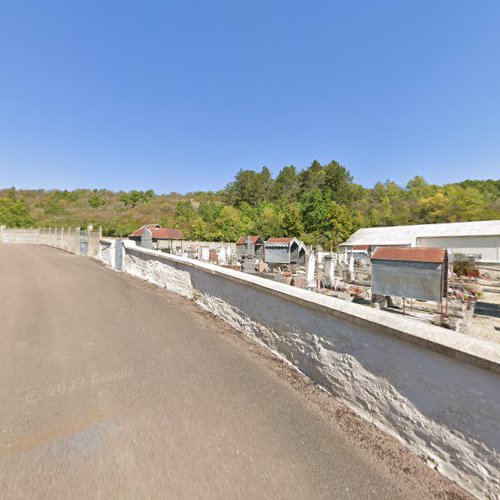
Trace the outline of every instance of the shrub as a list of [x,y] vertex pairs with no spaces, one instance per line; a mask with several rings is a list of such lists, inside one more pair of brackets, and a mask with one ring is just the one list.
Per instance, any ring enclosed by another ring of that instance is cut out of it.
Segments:
[[479,273],[478,267],[474,261],[466,260],[456,260],[453,265],[453,269],[454,273],[458,276],[477,277]]

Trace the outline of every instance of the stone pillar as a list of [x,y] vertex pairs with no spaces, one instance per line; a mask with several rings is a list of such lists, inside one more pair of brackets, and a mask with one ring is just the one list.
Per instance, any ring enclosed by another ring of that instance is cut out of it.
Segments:
[[82,227],[78,226],[74,228],[75,235],[74,233],[74,242],[75,248],[74,246],[73,253],[76,255],[80,255],[80,246],[81,232],[81,228]]
[[97,255],[96,242],[96,236],[94,233],[93,225],[90,223],[87,227],[87,256],[95,257]]

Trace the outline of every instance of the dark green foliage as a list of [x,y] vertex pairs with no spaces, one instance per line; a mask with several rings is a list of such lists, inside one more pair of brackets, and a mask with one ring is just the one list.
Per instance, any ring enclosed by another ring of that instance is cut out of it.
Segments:
[[236,175],[234,181],[227,185],[225,192],[225,197],[228,204],[238,207],[245,202],[252,206],[256,206],[270,199],[273,191],[274,183],[270,170],[266,167],[263,167],[260,173],[252,170],[240,170]]
[[0,225],[4,225],[10,227],[26,227],[32,225],[32,220],[29,214],[29,210],[25,202],[17,199],[15,189],[9,189],[6,197],[0,197]]
[[105,205],[106,202],[105,199],[97,194],[94,194],[89,200],[89,205],[92,207],[96,209],[101,207],[101,206]]
[[148,190],[144,192],[142,191],[133,190],[129,192],[121,192],[119,196],[119,200],[128,208],[132,208],[136,207],[139,203],[144,203],[154,197],[155,195],[153,190]]

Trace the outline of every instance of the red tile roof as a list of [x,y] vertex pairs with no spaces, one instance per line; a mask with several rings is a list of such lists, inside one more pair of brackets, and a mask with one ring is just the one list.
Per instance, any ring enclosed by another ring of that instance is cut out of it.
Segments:
[[[246,243],[247,237],[248,236],[243,236],[239,238],[236,244],[237,245],[242,245]],[[250,237],[254,245],[261,237],[259,236],[252,236]]]
[[353,250],[367,251],[369,249],[369,245],[354,245],[353,248]]
[[446,249],[442,248],[408,248],[386,247],[378,247],[372,256],[372,260],[388,260],[403,261],[426,262],[430,262],[441,263],[445,261],[446,257]]
[[[159,227],[158,225],[150,224],[148,226],[152,234],[152,239],[163,239],[170,240],[168,239],[177,240],[181,240],[185,239],[183,233],[179,229],[163,228]],[[128,236],[131,238],[141,238],[147,225],[143,225],[143,226]]]

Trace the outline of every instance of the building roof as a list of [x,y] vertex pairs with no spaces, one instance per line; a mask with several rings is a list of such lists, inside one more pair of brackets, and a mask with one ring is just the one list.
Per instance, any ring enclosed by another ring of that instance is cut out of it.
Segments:
[[365,251],[369,250],[369,245],[354,245],[352,250]]
[[292,242],[295,238],[291,237],[283,237],[279,238],[269,238],[267,241],[266,239],[266,243],[286,243],[288,244]]
[[473,236],[495,236],[500,235],[500,220],[492,220],[490,221],[482,221],[450,223],[415,225],[385,227],[365,228],[361,229],[354,233],[346,242],[341,244],[341,246],[367,245],[399,245],[408,246],[416,244],[416,238],[427,237]]
[[280,238],[270,238],[264,242],[266,248],[291,248],[292,244],[296,243],[300,249],[304,249],[305,251],[305,246],[303,242],[294,237],[282,237]]
[[[183,234],[181,230],[168,228],[163,228],[156,224],[149,224],[148,227],[152,234],[152,240],[181,240],[185,239]],[[141,238],[145,230],[146,226],[145,224],[128,236],[130,238]]]
[[376,250],[372,256],[371,260],[384,260],[401,261],[422,262],[443,263],[446,259],[446,249],[442,248],[408,248],[386,247],[381,247]]
[[[241,236],[236,243],[236,245],[242,245],[246,244],[247,236]],[[261,240],[262,242],[262,238],[259,236],[250,236],[251,240],[252,240],[253,244],[256,244],[258,240]]]

